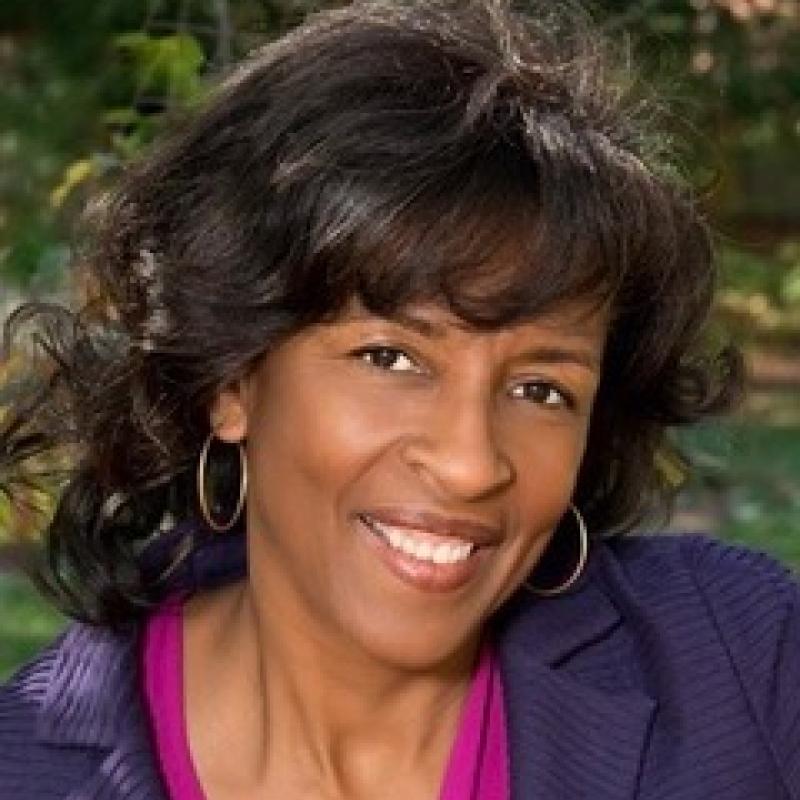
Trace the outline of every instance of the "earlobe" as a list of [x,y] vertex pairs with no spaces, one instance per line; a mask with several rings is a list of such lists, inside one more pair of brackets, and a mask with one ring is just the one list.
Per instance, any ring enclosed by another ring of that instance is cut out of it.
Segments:
[[247,432],[247,416],[244,387],[240,381],[219,391],[212,405],[210,412],[210,426],[218,439],[229,443],[239,442],[246,438]]

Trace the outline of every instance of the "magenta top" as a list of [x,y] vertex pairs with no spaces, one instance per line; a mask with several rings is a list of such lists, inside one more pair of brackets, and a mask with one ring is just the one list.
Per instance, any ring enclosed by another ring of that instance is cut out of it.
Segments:
[[[183,698],[182,603],[172,599],[155,611],[145,625],[142,640],[142,680],[145,703],[149,715],[157,759],[171,800],[206,800],[192,761],[186,731]],[[469,689],[443,781],[439,800],[509,800],[508,756],[502,683],[498,664],[492,645],[488,641],[481,649],[478,664]]]

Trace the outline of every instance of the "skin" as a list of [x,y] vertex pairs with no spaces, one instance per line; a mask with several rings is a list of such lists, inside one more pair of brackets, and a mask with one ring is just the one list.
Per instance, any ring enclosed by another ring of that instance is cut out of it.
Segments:
[[[185,675],[190,745],[201,782],[210,800],[249,796],[297,798],[436,798],[486,619],[524,582],[568,508],[585,448],[607,330],[605,312],[579,304],[524,323],[490,332],[472,331],[443,308],[431,305],[410,308],[403,319],[378,319],[355,304],[336,323],[308,327],[264,356],[248,377],[219,394],[211,419],[218,436],[230,442],[245,440],[249,474],[247,521],[250,574],[245,582],[189,601],[185,621]],[[388,506],[480,521],[497,533],[493,544],[481,549],[479,566],[467,582],[454,590],[430,592],[402,581],[382,563],[358,514]]]

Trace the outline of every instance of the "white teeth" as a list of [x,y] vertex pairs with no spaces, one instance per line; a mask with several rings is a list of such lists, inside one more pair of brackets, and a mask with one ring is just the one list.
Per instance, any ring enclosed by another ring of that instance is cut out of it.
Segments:
[[429,542],[425,542],[416,546],[414,551],[414,555],[419,558],[425,560],[431,560],[433,551],[433,546]]
[[370,527],[384,538],[392,548],[418,559],[439,564],[450,564],[462,561],[469,557],[474,549],[474,545],[468,542],[458,543],[444,543],[434,544],[427,540],[416,538],[405,528],[401,529],[384,525],[370,518],[366,522]]

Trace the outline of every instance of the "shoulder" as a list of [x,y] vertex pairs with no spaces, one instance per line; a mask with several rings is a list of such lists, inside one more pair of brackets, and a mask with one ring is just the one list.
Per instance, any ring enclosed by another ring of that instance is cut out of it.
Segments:
[[[497,634],[512,742],[532,743],[535,720],[560,749],[568,733],[597,754],[624,741],[639,749],[633,730],[639,724],[641,797],[728,797],[732,787],[739,787],[736,797],[800,797],[800,616],[797,584],[789,571],[765,555],[697,536],[639,536],[597,543],[582,582],[571,592],[545,599],[520,591],[498,620]],[[790,790],[778,794],[778,785]]]
[[747,621],[754,613],[762,624],[773,615],[783,616],[794,608],[798,597],[798,582],[790,570],[769,555],[700,535],[651,535],[624,537],[606,542],[601,549],[600,560],[604,563],[606,579],[627,583],[629,588],[652,605],[665,595],[674,602],[678,593],[690,605],[700,602],[715,616],[731,617],[730,623]]
[[8,753],[12,742],[32,741],[35,735],[37,714],[45,695],[60,643],[63,639],[63,634],[56,642],[47,648],[33,660],[19,669],[8,681],[0,686],[0,787],[4,773],[4,758]]
[[604,546],[605,575],[611,595],[622,598],[621,605],[633,610],[628,616],[636,618],[637,637],[656,662],[667,654],[682,682],[692,678],[709,692],[725,680],[745,698],[747,710],[769,744],[777,762],[800,783],[800,694],[796,691],[800,681],[800,588],[793,573],[768,555],[699,536],[661,536],[624,538]]
[[22,668],[5,684],[0,687],[0,798],[12,797],[27,800],[37,797],[45,799],[63,797],[56,783],[65,781],[70,785],[68,773],[86,770],[84,760],[69,751],[62,754],[50,747],[42,730],[43,712],[51,690],[51,685],[68,635],[66,631],[55,642]]
[[0,798],[48,800],[65,797],[91,775],[103,755],[108,751],[106,739],[113,735],[112,725],[118,725],[122,717],[121,695],[126,684],[135,684],[134,637],[74,623],[32,661],[24,666],[5,684],[0,687]]
[[[676,625],[682,622],[685,638],[710,631],[725,643],[731,657],[755,669],[755,659],[765,656],[764,647],[770,641],[775,649],[782,644],[784,627],[797,620],[800,591],[797,580],[789,569],[766,554],[698,535],[659,535],[622,538],[605,543],[599,555],[600,571],[611,592],[639,608],[642,615],[655,624],[666,621]],[[704,618],[708,624],[704,626],[700,624]]]

